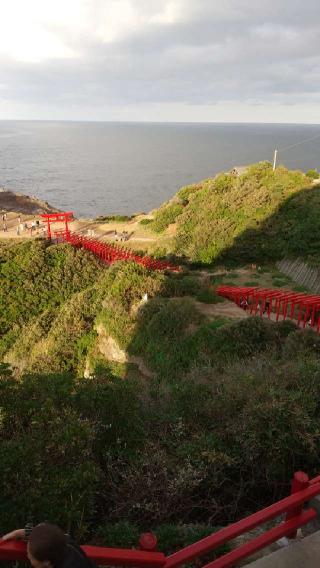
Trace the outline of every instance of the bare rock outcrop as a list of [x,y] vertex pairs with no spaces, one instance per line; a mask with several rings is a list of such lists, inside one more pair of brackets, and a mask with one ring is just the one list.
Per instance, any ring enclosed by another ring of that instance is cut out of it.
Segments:
[[57,208],[52,207],[45,201],[43,201],[34,196],[31,197],[17,192],[17,193],[7,190],[4,188],[0,188],[0,211],[12,211],[23,214],[30,215],[37,215],[43,213],[48,213],[58,211]]

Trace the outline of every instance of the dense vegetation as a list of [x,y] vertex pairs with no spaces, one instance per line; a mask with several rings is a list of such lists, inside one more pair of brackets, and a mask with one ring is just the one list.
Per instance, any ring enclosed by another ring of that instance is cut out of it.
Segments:
[[88,381],[69,374],[29,374],[17,381],[3,368],[0,385],[1,423],[0,464],[1,498],[1,530],[23,523],[30,514],[35,520],[49,518],[74,530],[79,538],[98,537],[107,543],[113,528],[126,518],[128,534],[120,532],[126,545],[138,529],[155,528],[164,531],[164,525],[197,524],[220,524],[258,507],[285,492],[293,469],[305,468],[310,474],[319,470],[320,418],[318,401],[320,394],[320,342],[311,332],[296,331],[293,324],[274,325],[257,319],[218,329],[212,334],[217,359],[189,365],[189,371],[171,375],[170,380],[155,376],[147,381],[141,378],[125,380],[104,368]]
[[307,171],[306,174],[307,177],[313,180],[319,179],[320,175],[318,171],[315,169],[311,169]]
[[[140,530],[154,529],[162,549],[169,552],[212,531],[214,527],[238,518],[287,493],[292,471],[304,468],[311,475],[320,471],[320,339],[310,330],[299,331],[291,321],[276,324],[257,318],[232,321],[226,317],[208,318],[202,304],[219,302],[212,284],[219,282],[219,276],[187,271],[169,275],[148,272],[140,265],[121,263],[102,268],[91,254],[64,245],[50,246],[40,240],[17,243],[0,243],[0,360],[0,434],[1,532],[22,524],[31,517],[36,521],[49,519],[74,532],[76,537],[116,546],[135,546]],[[150,224],[157,231],[163,231],[170,223],[177,223],[176,251],[192,261],[207,263],[218,260],[249,261],[274,260],[288,254],[318,259],[317,239],[319,188],[309,189],[305,175],[279,168],[273,173],[269,163],[253,166],[241,177],[223,174],[205,182],[181,189],[172,202],[162,206]],[[276,271],[271,273],[273,286],[285,286],[288,281]],[[256,285],[263,272],[252,276]],[[229,273],[229,283],[239,275]]]
[[[93,286],[101,272],[101,268],[95,258],[83,252],[64,245],[48,247],[44,241],[37,240],[22,243],[18,245],[2,244],[0,250],[0,358],[12,349],[10,361],[23,366],[32,366],[34,358],[39,358],[39,368],[53,370],[56,364],[56,355],[63,359],[74,359],[74,342],[88,330],[93,316],[92,298]],[[56,340],[61,332],[66,319],[72,320],[72,343],[68,345],[68,338],[64,337],[66,352],[62,353]],[[49,342],[51,336],[51,345],[43,344],[43,339],[47,337]],[[37,353],[32,353],[33,346],[38,346]]]
[[154,230],[163,231],[170,223],[177,222],[176,253],[192,261],[209,264],[215,261],[224,262],[231,260],[238,263],[252,261],[257,262],[274,261],[286,256],[319,257],[320,249],[317,236],[320,226],[318,211],[320,206],[320,187],[310,187],[310,178],[298,171],[289,171],[283,167],[279,167],[273,172],[271,164],[264,162],[249,167],[243,175],[222,174],[198,184],[182,188],[171,201],[163,206],[156,212],[154,220]]

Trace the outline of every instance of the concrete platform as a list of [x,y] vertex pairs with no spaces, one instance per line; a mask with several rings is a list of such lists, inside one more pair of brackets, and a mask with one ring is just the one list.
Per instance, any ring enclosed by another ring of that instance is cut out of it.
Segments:
[[262,558],[250,563],[250,568],[320,568],[320,531],[319,531],[299,541],[294,541],[287,546]]

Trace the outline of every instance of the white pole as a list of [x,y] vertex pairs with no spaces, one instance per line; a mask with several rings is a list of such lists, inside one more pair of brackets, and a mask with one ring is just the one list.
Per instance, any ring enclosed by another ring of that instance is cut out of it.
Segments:
[[279,150],[275,149],[274,154],[273,169],[274,172],[276,167],[277,153],[278,151]]

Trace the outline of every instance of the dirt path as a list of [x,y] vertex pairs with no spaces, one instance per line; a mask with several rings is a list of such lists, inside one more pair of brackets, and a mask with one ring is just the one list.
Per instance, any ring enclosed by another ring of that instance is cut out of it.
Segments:
[[217,317],[226,317],[238,319],[243,319],[247,318],[250,314],[237,306],[236,304],[227,300],[221,303],[213,304],[206,304],[201,302],[195,301],[195,306],[197,307],[198,311],[205,315],[210,319],[214,319]]

